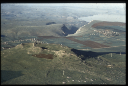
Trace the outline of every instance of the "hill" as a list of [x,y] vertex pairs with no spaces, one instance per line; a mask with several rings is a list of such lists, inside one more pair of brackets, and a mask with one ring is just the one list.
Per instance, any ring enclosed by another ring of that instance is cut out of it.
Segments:
[[99,53],[88,51],[84,51],[78,50],[61,45],[57,44],[39,43],[34,42],[36,43],[24,43],[20,44],[15,47],[11,48],[1,51],[1,83],[2,85],[7,84],[124,84],[126,83],[125,78],[126,77],[125,70],[125,54],[120,55],[113,52],[111,57],[111,53]]
[[92,20],[92,21],[88,23],[88,24],[81,27],[75,32],[77,33],[67,35],[70,36],[76,36],[85,35],[89,34],[89,35],[93,33],[97,34],[96,33],[97,30],[101,30],[104,31],[109,30],[110,32],[113,31],[121,33],[125,31],[125,28],[122,28],[122,26],[126,26],[126,24],[121,22],[112,22],[102,21],[96,20]]
[[[1,4],[1,85],[10,84],[45,84],[43,85],[49,84],[53,84],[57,85],[62,84],[106,84],[126,84],[126,23],[118,22],[109,22],[109,17],[113,21],[117,21],[117,19],[125,22],[125,3],[120,9],[120,6],[108,6],[104,5],[104,8],[97,3],[98,7],[90,4],[91,5],[74,4],[74,6],[68,5],[53,4],[55,5],[49,4],[15,4]],[[93,20],[88,23],[89,19],[94,19],[95,15],[99,20]],[[100,19],[105,20],[105,15],[108,21],[99,21]]]
[[9,34],[7,36],[11,37],[15,37],[16,39],[16,37],[25,36],[63,36],[67,35],[68,28],[67,30],[66,26],[63,26],[63,24],[53,24],[49,25],[37,26],[18,26],[18,27],[6,30],[6,33],[4,30],[3,33]]

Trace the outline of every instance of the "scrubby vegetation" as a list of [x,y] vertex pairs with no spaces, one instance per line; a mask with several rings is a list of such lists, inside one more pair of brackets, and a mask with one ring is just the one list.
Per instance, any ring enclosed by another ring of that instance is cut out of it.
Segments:
[[[1,85],[10,84],[45,84],[43,85],[50,84],[93,84],[126,84],[126,50],[125,52],[126,46],[125,42],[126,38],[126,24],[119,22],[106,22],[97,20],[93,20],[89,22],[78,19],[86,16],[91,16],[99,14],[106,14],[106,12],[103,8],[98,11],[94,9],[90,9],[90,5],[85,5],[85,7],[78,7],[77,5],[71,6],[58,6],[30,4],[1,4]],[[112,13],[119,14],[119,11],[112,11]],[[109,10],[106,11],[109,12]],[[110,12],[111,15],[111,9]]]
[[[38,44],[38,43],[34,45],[34,43],[23,43],[13,48],[1,51],[1,70],[5,71],[6,70],[8,74],[10,70],[13,73],[9,76],[5,76],[7,75],[3,72],[2,71],[2,76],[1,81],[2,79],[2,84],[125,84],[125,58],[125,54],[120,55],[118,54],[113,54],[112,58],[110,54],[101,54],[103,55],[96,53],[93,57],[94,52],[89,52],[77,50],[73,50],[73,49],[66,46],[55,44],[44,44],[46,43]],[[18,71],[22,72],[20,73],[16,76],[13,72],[14,71]],[[50,58],[49,57],[49,55],[53,55],[53,59],[47,59],[46,57]],[[37,48],[42,49],[37,52],[33,51]],[[123,59],[121,60],[115,60],[115,57],[121,58]],[[34,53],[28,53],[28,51],[32,52]],[[41,57],[39,56],[44,55]]]

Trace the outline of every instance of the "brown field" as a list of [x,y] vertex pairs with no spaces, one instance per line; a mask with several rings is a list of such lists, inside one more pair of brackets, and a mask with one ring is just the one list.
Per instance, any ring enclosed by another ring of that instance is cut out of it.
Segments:
[[45,39],[59,38],[65,38],[78,43],[85,45],[84,47],[98,48],[99,48],[110,47],[106,45],[105,45],[92,41],[89,40],[83,41],[78,40],[72,37],[61,37],[47,36],[38,36],[40,40]]
[[105,45],[92,41],[88,40],[86,41],[82,41],[75,39],[71,37],[67,37],[67,39],[71,40],[78,43],[85,45],[87,47],[95,48],[99,48],[110,47],[106,45]]
[[100,23],[96,23],[92,25],[92,27],[101,26],[125,26],[126,24],[127,23],[115,22],[98,22]]
[[47,54],[49,55],[43,54],[34,54],[36,55],[31,55],[39,58],[40,58],[53,59],[53,54]]
[[[66,37],[61,37],[49,36],[38,36],[39,40],[47,39],[60,38],[68,38]],[[73,37],[77,37],[75,36],[71,36],[71,38]],[[76,36],[79,37],[83,37],[81,36]]]

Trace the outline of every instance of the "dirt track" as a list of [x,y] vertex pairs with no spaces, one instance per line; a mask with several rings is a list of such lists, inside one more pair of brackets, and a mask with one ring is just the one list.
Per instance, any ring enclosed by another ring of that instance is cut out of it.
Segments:
[[126,24],[127,23],[115,22],[98,22],[100,23],[96,23],[92,25],[92,27],[101,26],[125,26]]

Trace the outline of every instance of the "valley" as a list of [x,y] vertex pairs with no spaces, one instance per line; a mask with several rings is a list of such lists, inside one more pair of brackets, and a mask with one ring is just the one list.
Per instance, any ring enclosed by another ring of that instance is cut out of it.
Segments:
[[[103,12],[103,8],[99,8],[100,11],[96,11],[95,8],[90,9],[87,4],[86,9],[82,9],[85,7],[69,6],[71,5],[63,6],[49,5],[45,4],[41,5],[33,4],[35,5],[29,4],[28,5],[22,4],[2,4],[1,9],[1,85],[18,84],[28,84],[26,85],[33,84],[49,85],[76,84],[93,84],[100,85],[105,84],[110,85],[117,84],[122,85],[126,84],[126,22],[105,21],[97,20],[93,20],[93,19],[89,22],[79,19],[79,18],[88,16],[95,15],[102,13],[106,13],[106,9]],[[109,9],[110,11],[107,10],[110,14],[112,9]],[[115,11],[119,13],[121,12]]]

